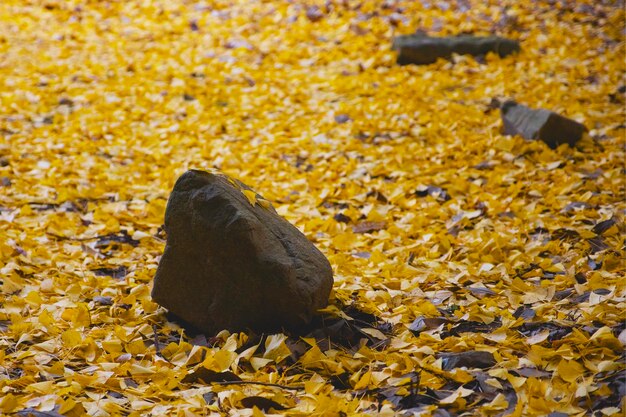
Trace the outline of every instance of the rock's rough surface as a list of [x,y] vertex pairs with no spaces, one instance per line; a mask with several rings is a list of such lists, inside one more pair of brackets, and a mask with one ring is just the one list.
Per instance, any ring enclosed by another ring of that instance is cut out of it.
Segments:
[[434,63],[439,58],[450,58],[453,53],[460,54],[467,54],[475,56],[484,55],[490,52],[496,53],[503,57],[519,51],[521,47],[517,41],[496,36],[480,37],[469,35],[465,35],[446,37],[431,37],[424,34],[416,34],[412,35],[398,36],[394,40],[392,48],[399,51],[397,63],[401,65],[415,64],[422,65]]
[[507,135],[518,135],[531,140],[539,139],[543,141],[551,148],[555,148],[562,144],[566,143],[572,146],[580,139],[587,130],[584,125],[573,120],[562,116],[549,110],[541,109],[536,110],[512,101],[507,101],[501,107],[501,115],[503,123],[503,133]]
[[247,328],[262,331],[278,330],[282,327],[295,329],[308,323],[317,310],[326,306],[333,282],[332,269],[327,259],[299,230],[277,214],[268,202],[243,184],[219,174],[190,170],[179,178],[168,201],[165,217],[167,243],[154,280],[152,295],[155,301],[180,318],[204,332],[211,333],[223,329],[238,330]]

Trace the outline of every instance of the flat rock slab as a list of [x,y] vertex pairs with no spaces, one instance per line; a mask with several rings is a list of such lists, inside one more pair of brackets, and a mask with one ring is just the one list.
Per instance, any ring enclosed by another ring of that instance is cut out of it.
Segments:
[[447,37],[432,37],[422,34],[416,34],[395,37],[393,44],[393,49],[399,51],[397,62],[400,65],[406,65],[411,64],[424,65],[433,63],[440,58],[448,59],[454,54],[470,55],[475,56],[485,55],[490,52],[496,53],[501,57],[520,51],[520,47],[519,42],[509,39],[496,36],[481,37],[469,35],[463,35]]
[[575,121],[548,110],[542,109],[532,109],[513,101],[507,101],[501,107],[501,116],[503,123],[503,133],[506,135],[519,135],[529,140],[543,140],[550,148],[555,149],[560,145],[565,143],[572,146],[581,139],[583,135],[587,130],[584,125]]
[[308,324],[319,309],[326,307],[333,282],[332,269],[327,259],[298,229],[276,213],[271,204],[244,184],[220,174],[191,170],[182,175],[177,181],[168,202],[165,215],[166,246],[155,276],[152,296],[155,301],[186,322],[205,333],[213,333],[224,329],[237,330],[274,331],[282,328],[297,329]]

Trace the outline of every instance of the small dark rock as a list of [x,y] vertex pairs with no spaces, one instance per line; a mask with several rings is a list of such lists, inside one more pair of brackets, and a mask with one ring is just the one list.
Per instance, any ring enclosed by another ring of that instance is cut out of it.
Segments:
[[422,34],[413,34],[415,35],[398,36],[394,40],[392,49],[400,51],[396,62],[401,65],[414,64],[422,65],[434,63],[439,58],[449,59],[453,54],[467,54],[475,56],[485,55],[489,52],[493,52],[498,54],[503,57],[519,51],[520,47],[519,42],[512,40],[496,36],[480,37],[469,35],[463,35],[447,37],[432,37]]
[[244,184],[222,175],[193,170],[182,175],[176,183],[168,202],[165,215],[166,247],[156,273],[152,295],[155,301],[186,322],[209,334],[222,329],[250,329],[264,331],[278,330],[282,327],[297,329],[307,325],[319,309],[326,306],[333,282],[332,269],[327,259],[299,230],[277,214],[270,204]]
[[7,177],[0,177],[0,185],[4,187],[9,187],[12,185],[12,181]]
[[501,115],[503,122],[503,133],[506,135],[519,135],[528,140],[535,140],[539,139],[545,142],[550,148],[555,149],[560,145],[566,143],[572,146],[581,139],[583,135],[587,130],[585,126],[575,121],[545,109],[540,109],[536,110],[512,101],[506,101],[501,108]]

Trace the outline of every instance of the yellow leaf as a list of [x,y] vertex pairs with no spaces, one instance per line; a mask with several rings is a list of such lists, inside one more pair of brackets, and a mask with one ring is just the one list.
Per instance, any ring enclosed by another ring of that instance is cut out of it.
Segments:
[[26,389],[30,392],[34,392],[42,394],[48,394],[52,392],[52,388],[54,383],[54,381],[43,381],[45,382],[31,383]]
[[322,352],[316,344],[308,350],[300,359],[300,361],[305,368],[317,368],[321,367],[321,363],[326,357]]
[[255,192],[251,190],[243,189],[242,192],[245,196],[251,205],[254,206],[257,202],[257,195]]
[[47,370],[48,373],[53,375],[62,376],[65,374],[65,368],[63,362],[59,361],[53,363]]
[[481,407],[481,410],[490,411],[505,410],[508,406],[508,402],[505,397],[502,393],[498,393],[497,395],[490,403],[485,405]]
[[621,410],[617,407],[605,407],[600,410],[603,415],[610,416],[612,416],[619,415],[617,414],[624,410],[623,409]]
[[585,369],[581,364],[574,360],[570,361],[565,360],[561,360],[557,367],[557,374],[564,380],[568,382],[574,382],[578,379],[584,376]]
[[590,337],[589,341],[599,344],[599,345],[608,347],[614,349],[621,349],[622,345],[618,338],[614,336],[612,330],[608,326],[604,326],[599,329]]
[[291,352],[285,343],[287,336],[283,334],[275,334],[267,337],[265,344],[265,352],[263,358],[267,359],[271,359],[278,363],[287,357],[291,355]]
[[126,344],[125,349],[125,351],[133,355],[137,355],[145,353],[146,349],[146,345],[142,339],[138,339]]
[[465,397],[474,393],[472,390],[463,388],[464,387],[459,387],[453,393],[441,400],[440,401],[441,404],[451,404],[458,400],[460,398]]
[[268,200],[261,198],[257,198],[256,202],[257,201],[263,208],[270,210],[268,209],[271,209],[272,205]]
[[236,352],[225,350],[220,350],[213,355],[214,365],[212,370],[222,372],[230,368],[231,365],[238,356]]
[[76,308],[74,316],[72,320],[73,325],[79,327],[88,327],[91,323],[91,319],[88,304],[84,303],[79,303]]
[[357,383],[355,384],[353,389],[355,390],[359,390],[367,388],[371,382],[372,376],[371,370],[369,370],[363,374],[359,379]]
[[131,375],[150,375],[155,373],[155,370],[150,367],[145,366],[135,363],[133,363],[130,368],[130,371],[129,371]]
[[539,332],[527,338],[526,341],[529,345],[537,344],[542,342],[546,340],[550,334],[550,331],[546,330],[545,331]]
[[111,353],[116,352],[114,353],[122,352],[123,350],[122,342],[113,340],[109,340],[107,341],[102,341],[101,344],[102,347],[106,352]]
[[334,236],[332,240],[333,247],[337,250],[345,251],[357,247],[357,236],[351,231],[349,231],[344,233],[340,233]]
[[359,329],[364,333],[367,334],[375,338],[380,340],[384,340],[388,338],[380,331],[376,329],[372,328],[361,328],[363,329]]
[[41,324],[50,330],[56,329],[57,323],[53,316],[52,315],[49,311],[44,309],[39,315],[38,318],[40,324]]
[[454,380],[463,384],[467,383],[473,380],[474,378],[470,373],[465,370],[458,368],[457,368],[450,372],[450,373]]
[[252,412],[251,416],[254,417],[265,417],[265,413],[263,413],[260,409],[255,406],[253,406]]
[[314,395],[320,392],[325,385],[326,387],[326,382],[319,374],[315,374],[307,381],[306,381],[304,385],[305,391],[308,394]]
[[65,346],[69,348],[73,348],[81,344],[83,340],[81,333],[77,331],[72,329],[68,329],[61,334],[61,338]]
[[250,360],[250,364],[251,364],[255,371],[257,371],[262,368],[275,361],[271,359],[260,358],[256,357],[252,357]]
[[0,401],[0,410],[5,413],[11,413],[16,409],[19,404],[18,400],[12,393],[4,394],[4,399],[3,397]]
[[26,301],[37,306],[41,305],[43,302],[43,300],[39,293],[35,291],[32,291],[28,293],[28,294],[25,298]]
[[77,402],[75,401],[70,397],[63,401],[58,411],[59,414],[64,415],[71,410],[77,405]]

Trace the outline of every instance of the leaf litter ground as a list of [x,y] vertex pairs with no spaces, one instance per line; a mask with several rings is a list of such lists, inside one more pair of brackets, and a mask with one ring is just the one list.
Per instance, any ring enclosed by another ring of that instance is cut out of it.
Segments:
[[[282,414],[291,415],[617,415],[624,412],[625,283],[624,278],[624,5],[610,2],[338,1],[319,2],[185,1],[114,2],[6,0],[0,6],[0,412],[17,416],[242,415]],[[324,251],[334,267],[336,281],[329,308],[306,335],[233,333],[197,335],[185,331],[150,300],[150,284],[166,239],[161,226],[167,197],[176,178],[188,168],[218,169],[253,186]],[[495,33],[521,40],[522,53],[507,57],[456,57],[427,66],[396,66],[391,38],[419,29],[434,35]],[[490,104],[493,98],[512,98],[533,107],[548,108],[586,124],[590,134],[575,147],[551,150],[543,144],[500,135],[499,113]]]

